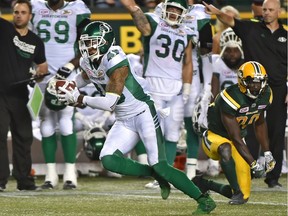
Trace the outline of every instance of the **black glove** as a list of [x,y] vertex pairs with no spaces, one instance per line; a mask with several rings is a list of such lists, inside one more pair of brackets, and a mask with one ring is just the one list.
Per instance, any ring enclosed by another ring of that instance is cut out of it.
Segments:
[[75,66],[71,63],[70,62],[66,64],[65,65],[58,69],[56,76],[57,79],[62,80],[66,79],[71,73],[74,70]]
[[253,162],[250,167],[251,167],[251,174],[252,178],[259,178],[264,177],[265,173],[265,169],[264,166],[260,165],[257,161],[253,161]]

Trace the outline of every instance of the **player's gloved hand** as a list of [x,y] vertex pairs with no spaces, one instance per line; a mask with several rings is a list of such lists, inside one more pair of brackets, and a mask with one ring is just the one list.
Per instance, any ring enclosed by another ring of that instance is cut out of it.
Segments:
[[82,101],[83,97],[78,97],[81,95],[77,87],[73,88],[71,87],[65,88],[61,86],[57,89],[59,89],[57,92],[57,97],[59,101],[63,102],[67,105],[70,105],[75,106],[80,103],[82,103]]
[[204,92],[201,98],[200,103],[200,109],[199,107],[200,114],[198,118],[198,124],[202,126],[203,128],[207,128],[208,127],[208,123],[207,116],[208,109],[212,95],[211,90],[211,85],[210,88],[204,89]]
[[274,168],[276,164],[276,162],[274,158],[273,157],[272,153],[270,151],[266,151],[265,153],[264,151],[265,163],[266,169],[266,173],[272,171]]
[[67,78],[71,73],[74,70],[75,66],[71,63],[70,62],[66,64],[58,69],[56,76],[57,79],[59,79],[63,80]]
[[191,90],[191,84],[189,83],[183,83],[183,87],[182,92],[184,105],[185,104],[188,102]]
[[260,165],[255,159],[255,162],[254,160],[250,166],[251,168],[251,172],[252,178],[259,178],[264,177],[265,173],[265,169],[264,166]]

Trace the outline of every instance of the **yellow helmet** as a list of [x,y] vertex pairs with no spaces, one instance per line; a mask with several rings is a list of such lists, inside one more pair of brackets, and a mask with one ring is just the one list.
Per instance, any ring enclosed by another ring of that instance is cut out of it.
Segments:
[[[263,91],[266,88],[267,84],[267,79],[268,79],[266,71],[264,67],[260,63],[253,61],[249,61],[241,65],[238,71],[238,85],[240,89],[241,92],[245,94],[249,97],[253,99],[256,99]],[[258,83],[259,83],[258,87],[254,86]]]

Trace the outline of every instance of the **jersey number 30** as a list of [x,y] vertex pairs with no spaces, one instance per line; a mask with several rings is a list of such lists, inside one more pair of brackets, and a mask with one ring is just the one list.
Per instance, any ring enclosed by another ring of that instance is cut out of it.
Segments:
[[[180,62],[183,56],[185,47],[184,41],[178,39],[174,41],[174,46],[175,47],[171,47],[172,41],[171,43],[171,38],[167,35],[161,34],[156,38],[159,40],[161,40],[163,49],[160,51],[161,50],[156,50],[156,55],[161,58],[165,58],[169,55],[171,48],[172,48],[172,56],[175,61]],[[182,48],[182,52],[181,50]]]

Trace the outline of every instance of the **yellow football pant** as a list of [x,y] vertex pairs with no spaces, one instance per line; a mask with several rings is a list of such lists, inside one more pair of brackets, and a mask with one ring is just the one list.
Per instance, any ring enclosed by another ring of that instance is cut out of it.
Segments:
[[202,139],[202,146],[204,151],[209,158],[216,160],[220,160],[220,154],[219,156],[217,149],[218,151],[219,146],[225,143],[229,143],[231,145],[232,153],[233,160],[234,158],[238,184],[241,190],[244,195],[244,199],[248,199],[250,197],[251,189],[251,178],[250,167],[247,163],[238,152],[231,140],[228,139],[218,135],[208,130],[207,136]]

